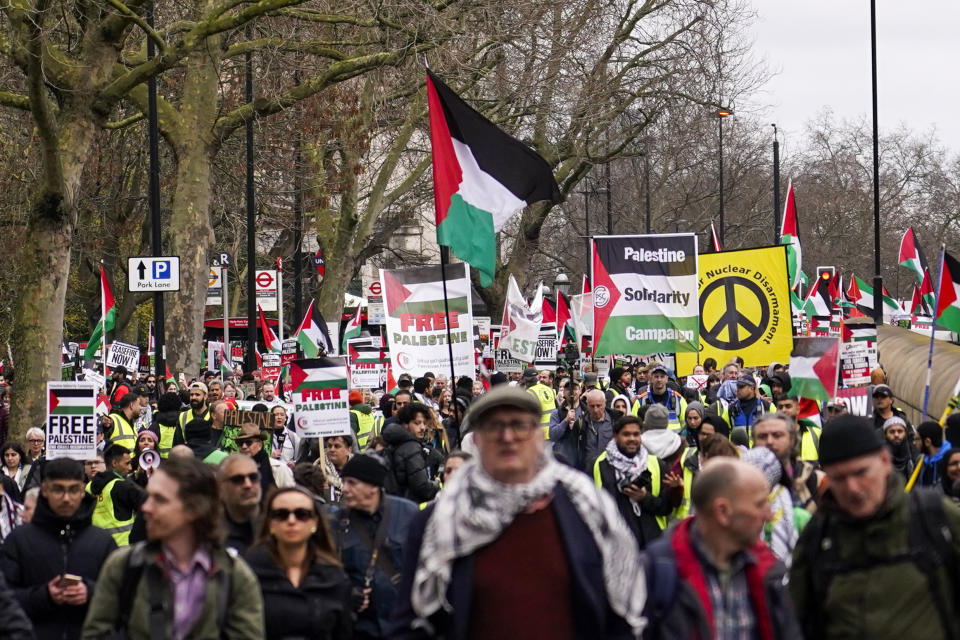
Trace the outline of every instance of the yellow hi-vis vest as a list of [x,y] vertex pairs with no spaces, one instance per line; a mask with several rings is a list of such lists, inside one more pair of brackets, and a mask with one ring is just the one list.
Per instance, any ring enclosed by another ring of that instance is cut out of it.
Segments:
[[812,462],[819,462],[819,447],[820,437],[822,432],[821,428],[812,426],[801,427],[803,430],[800,441],[800,459]]
[[365,449],[369,439],[372,435],[375,422],[372,414],[368,414],[351,408],[350,413],[356,417],[358,426],[358,431],[356,435],[357,440],[357,444],[360,450]]
[[674,511],[674,516],[678,519],[683,519],[690,515],[691,493],[694,476],[693,470],[686,466],[686,462],[691,456],[698,455],[699,449],[690,447],[686,449],[683,454],[681,460],[681,465],[683,472],[683,497],[681,503]]
[[[129,545],[129,538],[134,522],[133,516],[128,520],[120,520],[116,518],[112,496],[112,489],[116,483],[123,480],[118,477],[109,481],[97,497],[97,501],[92,518],[92,524],[112,535],[117,545],[121,547]],[[90,494],[92,482],[87,482],[86,491]]]
[[136,430],[122,414],[112,413],[109,414],[114,426],[112,433],[105,446],[109,446],[113,444],[119,444],[132,451],[135,447],[136,443]]
[[190,408],[180,413],[178,420],[181,431],[183,432],[187,423],[197,418],[200,418],[206,421],[210,421],[211,419],[209,407],[202,415],[198,416],[193,412],[192,408]]
[[162,459],[166,459],[168,457],[173,445],[174,438],[177,426],[170,426],[159,424],[159,433],[158,452]]
[[556,394],[551,388],[539,382],[525,390],[536,397],[541,406],[541,418],[540,422],[544,432],[545,439],[549,440],[549,429],[550,417],[552,413],[556,408]]
[[[675,391],[668,389],[668,402],[669,406],[666,406],[668,413],[668,423],[667,427],[672,431],[679,432],[684,428],[684,422],[687,403],[683,396]],[[655,403],[648,390],[638,396],[632,406],[631,413],[634,417],[639,417],[639,410],[641,405],[645,405],[649,406]]]
[[[651,491],[653,495],[659,495],[661,482],[660,471],[660,463],[658,458],[652,454],[648,455],[647,468],[650,472],[651,476]],[[607,454],[605,450],[597,458],[594,464],[593,473],[595,483],[598,488],[602,488],[602,480],[600,468],[600,462],[607,459]],[[658,525],[661,530],[665,530],[667,526],[667,516],[656,516],[655,518]]]

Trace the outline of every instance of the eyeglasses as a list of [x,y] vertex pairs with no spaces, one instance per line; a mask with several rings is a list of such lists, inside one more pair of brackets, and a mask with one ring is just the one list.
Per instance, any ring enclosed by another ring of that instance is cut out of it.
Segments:
[[28,439],[28,442],[32,444],[39,443],[41,444],[45,442],[44,441],[43,439],[38,439],[30,438],[32,439]]
[[304,522],[316,518],[317,516],[313,510],[305,508],[297,508],[292,510],[284,508],[279,508],[275,509],[271,509],[269,513],[270,520],[281,521],[287,521],[292,514],[299,522]]
[[253,484],[259,483],[261,476],[259,472],[254,472],[247,474],[238,474],[230,476],[227,479],[236,486],[241,486],[248,480]]
[[258,441],[255,439],[247,439],[243,440],[236,441],[239,448],[243,448],[251,446]]
[[508,427],[518,438],[525,438],[530,436],[539,425],[538,423],[532,420],[526,421],[514,420],[516,421],[506,422],[498,421],[485,423],[477,427],[477,431],[487,434],[502,434]]
[[50,485],[46,488],[46,492],[55,497],[62,497],[65,495],[76,496],[81,494],[84,492],[84,488],[82,484],[74,484],[66,487],[62,485]]

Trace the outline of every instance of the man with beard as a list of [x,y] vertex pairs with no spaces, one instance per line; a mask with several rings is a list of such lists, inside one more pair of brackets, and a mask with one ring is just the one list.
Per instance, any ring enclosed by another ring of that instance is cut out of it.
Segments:
[[894,414],[883,423],[883,432],[886,443],[891,453],[893,468],[903,476],[905,480],[911,477],[918,461],[919,455],[914,449],[908,436],[906,420]]
[[593,475],[596,486],[608,492],[616,502],[621,515],[637,539],[638,547],[642,550],[661,534],[667,524],[666,517],[673,511],[673,506],[663,491],[662,480],[669,469],[664,465],[642,445],[640,420],[634,416],[627,415],[618,419],[614,425],[614,436],[593,464]]
[[638,416],[641,407],[656,404],[663,405],[667,409],[669,417],[668,428],[675,431],[681,431],[687,403],[681,394],[668,388],[669,372],[664,365],[657,363],[649,371],[649,386],[647,391],[638,395],[636,400],[633,404],[631,414]]
[[201,382],[193,382],[189,388],[189,401],[190,407],[180,414],[178,422],[182,431],[185,431],[186,424],[191,421],[199,418],[210,422],[209,408],[207,402],[207,388],[205,384]]

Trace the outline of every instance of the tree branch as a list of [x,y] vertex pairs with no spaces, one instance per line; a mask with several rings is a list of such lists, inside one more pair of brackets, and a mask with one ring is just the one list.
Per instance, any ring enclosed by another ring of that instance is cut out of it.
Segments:
[[31,104],[28,96],[11,92],[4,91],[0,91],[0,106],[4,106],[28,111],[31,110]]
[[260,39],[237,43],[228,47],[224,53],[223,58],[237,57],[246,53],[266,49],[273,49],[283,51],[302,53],[307,53],[340,61],[347,59],[347,55],[331,47],[312,42],[298,42],[283,38],[260,38]]
[[120,0],[107,0],[108,3],[115,8],[129,20],[141,28],[149,38],[150,38],[158,45],[161,54],[166,51],[167,45],[165,39],[158,34],[146,21],[138,15]]
[[108,122],[104,124],[104,128],[110,130],[119,130],[143,120],[146,116],[142,113],[138,113],[136,114],[122,119],[118,121]]

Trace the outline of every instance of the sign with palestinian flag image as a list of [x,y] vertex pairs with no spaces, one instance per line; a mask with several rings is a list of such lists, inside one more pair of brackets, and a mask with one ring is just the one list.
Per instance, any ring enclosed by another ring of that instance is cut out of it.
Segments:
[[448,323],[456,376],[474,376],[475,368],[471,291],[468,267],[466,263],[447,265],[446,274],[447,305],[449,317],[445,314],[443,283],[440,264],[399,270],[379,270],[386,314],[386,328],[393,375],[398,377],[405,372],[416,379],[429,371],[449,371]]
[[383,349],[373,344],[371,338],[355,338],[347,341],[347,353],[349,358],[350,376],[350,388],[367,388],[371,389],[382,388],[386,380],[389,356]]
[[789,370],[792,378],[791,392],[801,397],[819,401],[824,403],[837,395],[838,379],[840,368],[840,337],[795,337],[794,348],[791,354]]
[[698,352],[699,320],[697,239],[695,234],[664,234],[660,235],[610,236],[595,237],[592,244],[593,322],[594,354],[598,356],[622,354],[646,355],[665,352]]
[[294,423],[298,434],[302,437],[325,437],[335,435],[352,435],[350,424],[348,395],[349,391],[347,364],[343,358],[316,358],[310,359],[294,360],[290,365],[290,372],[293,394]]
[[95,413],[97,402],[97,386],[93,383],[85,382],[48,381],[47,386],[48,407],[46,430],[46,459],[69,458],[80,460],[87,460],[95,458],[97,453],[97,420]]

